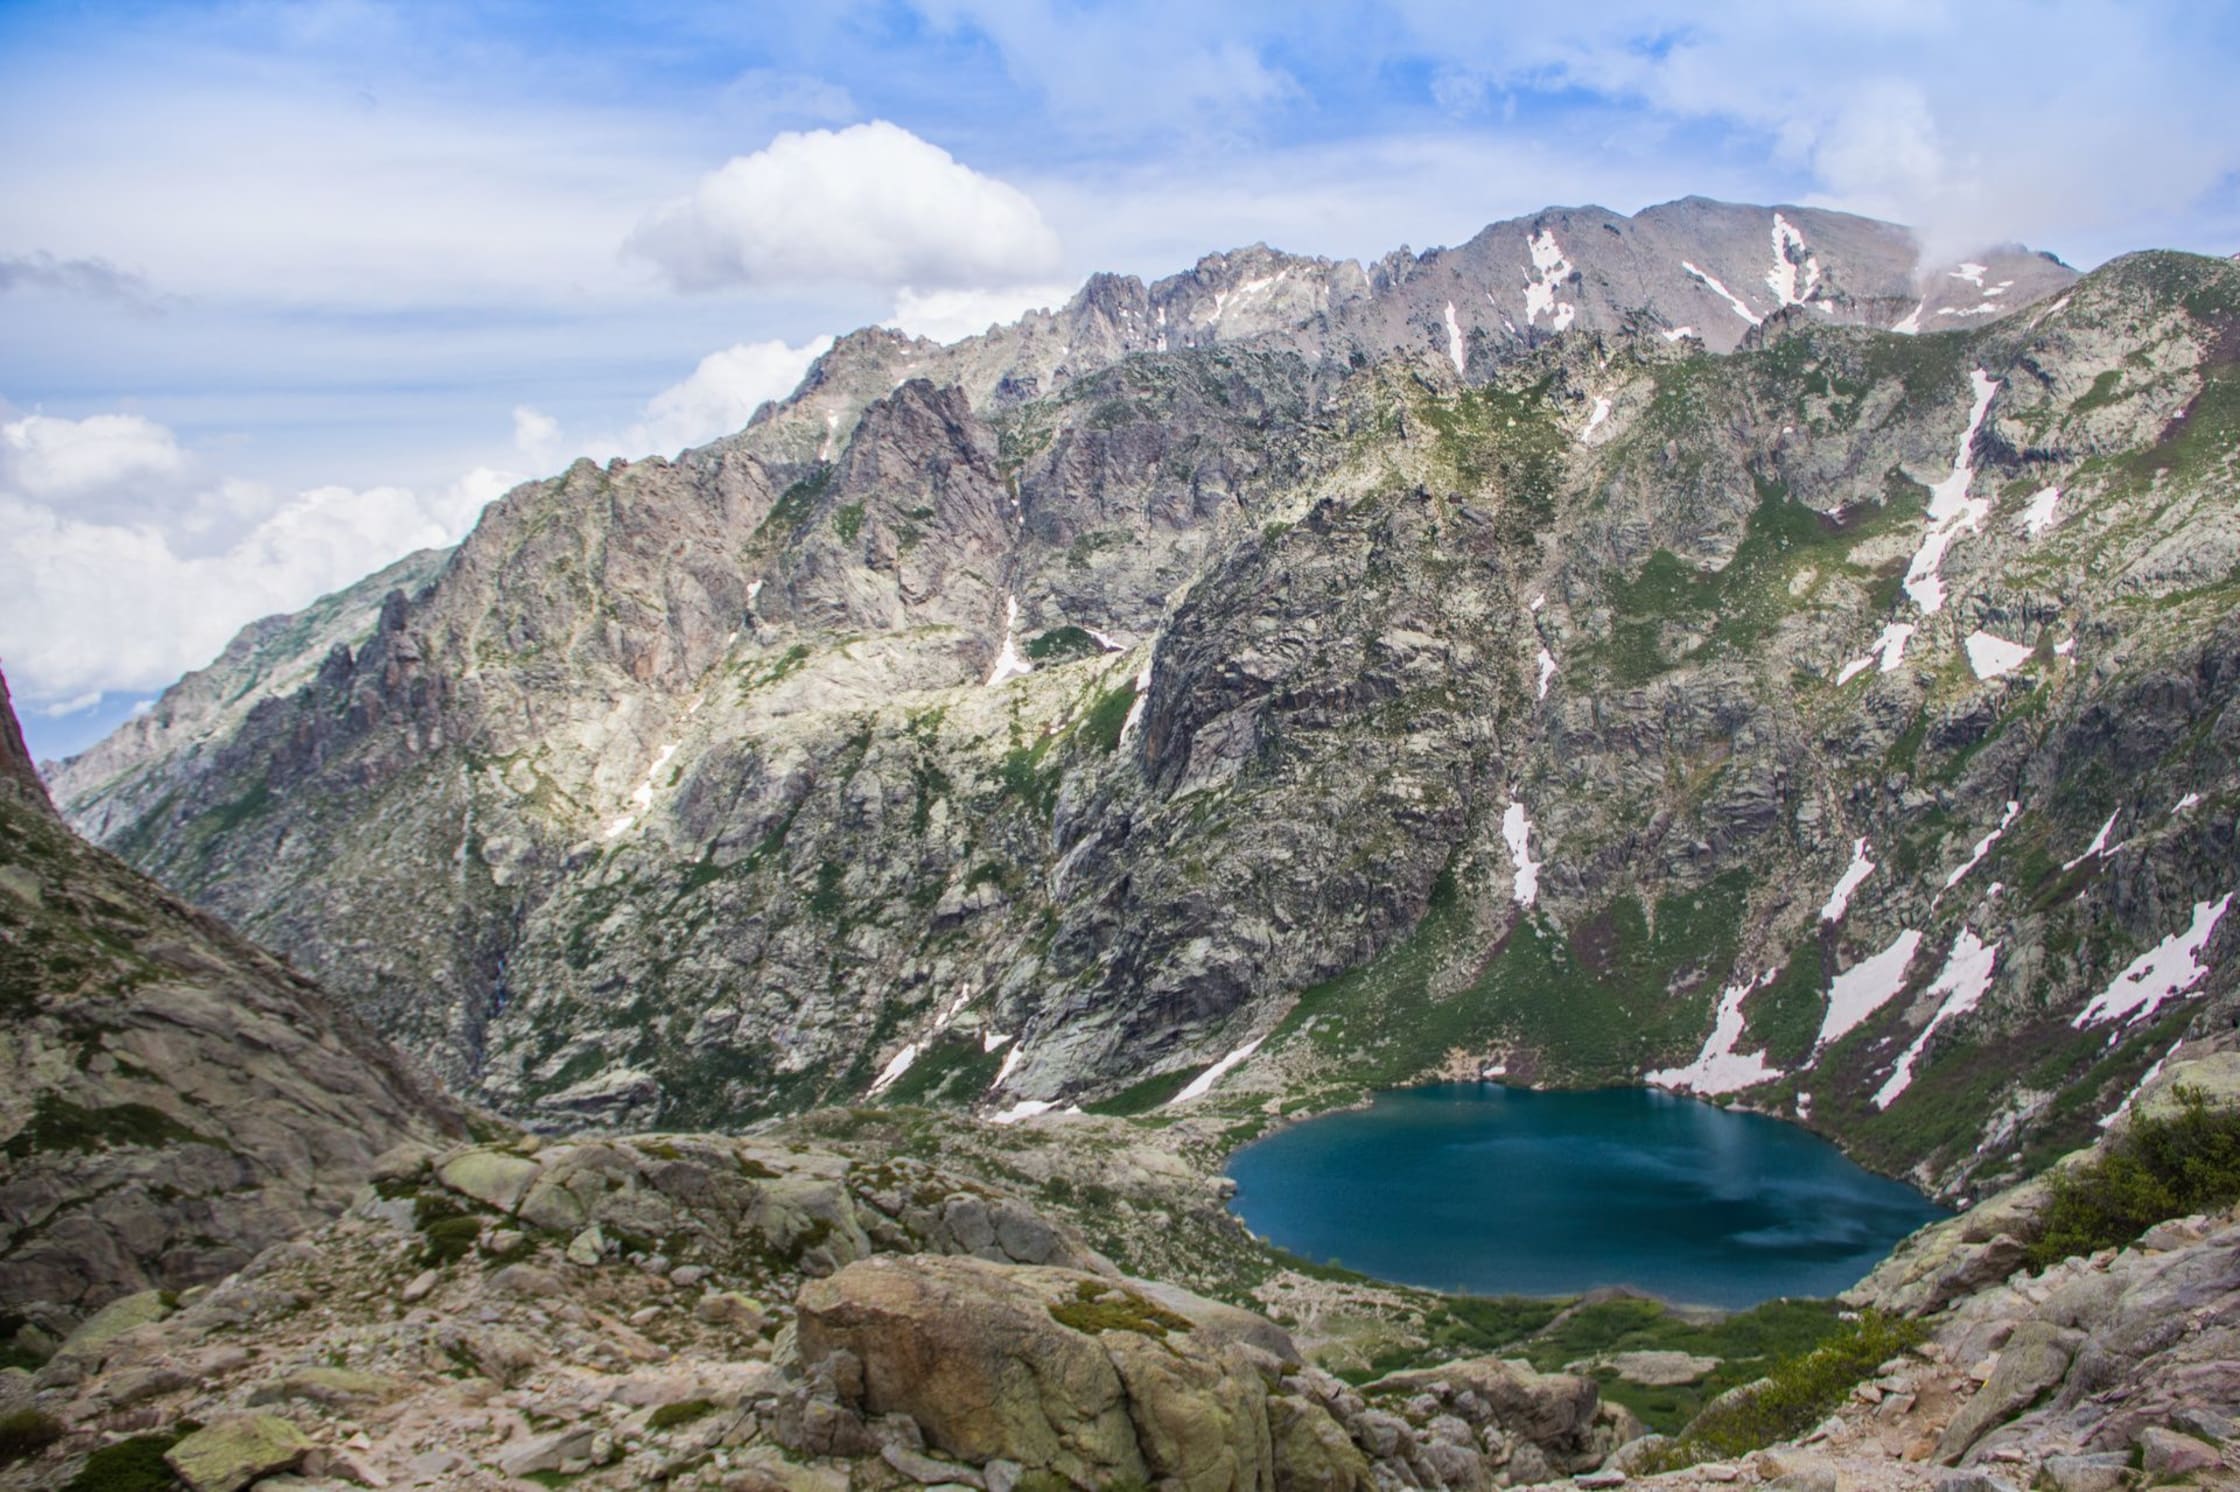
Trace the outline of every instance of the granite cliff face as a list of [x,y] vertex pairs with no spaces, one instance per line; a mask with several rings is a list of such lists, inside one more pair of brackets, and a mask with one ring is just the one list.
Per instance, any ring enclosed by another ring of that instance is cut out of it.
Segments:
[[464,1133],[459,1109],[427,1088],[353,1016],[336,1009],[304,978],[68,830],[41,793],[0,682],[0,1061],[0,1347],[58,1340],[82,1314],[126,1293],[206,1284],[233,1272],[264,1248],[337,1215],[383,1151],[406,1140],[438,1140]]
[[1723,1093],[1824,1126],[1869,1160],[1957,1193],[2075,1144],[2181,1035],[2229,1008],[2240,511],[2233,500],[2240,272],[2222,260],[2139,254],[2083,278],[2020,250],[1924,272],[1901,230],[1835,215],[1687,201],[1625,219],[1582,209],[1491,227],[1464,247],[1355,267],[1243,250],[1154,285],[1099,277],[1064,308],[950,347],[859,332],[740,434],[672,460],[577,466],[496,503],[460,549],[367,607],[365,589],[260,685],[224,659],[198,687],[240,700],[224,719],[167,701],[153,725],[51,774],[63,809],[102,841],[289,954],[476,1095],[536,1121],[717,1122],[862,1097],[976,1105],[1006,1118],[1076,1104],[1134,1111],[1179,1098],[1257,1116],[1439,1071],[1495,1070],[1547,1082],[1652,1079]]

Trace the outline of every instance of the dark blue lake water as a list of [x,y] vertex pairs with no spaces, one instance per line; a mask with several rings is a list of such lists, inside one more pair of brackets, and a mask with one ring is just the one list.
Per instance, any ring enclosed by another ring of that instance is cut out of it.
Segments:
[[1227,1170],[1239,1185],[1232,1207],[1253,1230],[1295,1253],[1395,1282],[1476,1294],[1569,1295],[1599,1286],[1628,1285],[1680,1303],[1743,1307],[1777,1296],[1828,1296],[1854,1284],[1905,1235],[1946,1212],[1909,1187],[1866,1171],[1800,1127],[1644,1088],[1552,1093],[1468,1082],[1384,1093],[1368,1108],[1293,1125],[1236,1153]]

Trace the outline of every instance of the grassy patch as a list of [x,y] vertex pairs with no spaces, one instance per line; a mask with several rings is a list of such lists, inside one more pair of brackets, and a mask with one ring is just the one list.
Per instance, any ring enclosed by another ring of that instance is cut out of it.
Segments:
[[1143,1297],[1119,1288],[1082,1280],[1073,1299],[1052,1303],[1048,1308],[1053,1319],[1070,1328],[1092,1335],[1107,1331],[1127,1331],[1161,1340],[1171,1331],[1190,1331],[1191,1322]]
[[1809,1351],[1778,1361],[1764,1377],[1764,1386],[1711,1407],[1688,1424],[1672,1451],[1674,1467],[1707,1459],[1736,1457],[1805,1432],[1838,1407],[1858,1384],[1873,1374],[1880,1364],[1910,1349],[1925,1333],[1920,1323],[1871,1311],[1850,1322]]
[[177,1143],[218,1143],[146,1104],[130,1103],[87,1109],[49,1093],[40,1095],[31,1120],[6,1143],[5,1155],[18,1161],[40,1153],[90,1152],[114,1148],[158,1148]]
[[56,1418],[39,1410],[27,1408],[0,1416],[0,1466],[33,1456],[62,1436],[65,1427]]
[[1100,656],[1104,649],[1089,632],[1077,626],[1066,625],[1045,631],[1028,640],[1024,650],[1028,659],[1038,663],[1064,662],[1076,659]]
[[2031,1262],[2041,1268],[2062,1259],[2129,1244],[2157,1222],[2223,1207],[2240,1198],[2240,1109],[2211,1107],[2206,1091],[2183,1085],[2174,1091],[2180,1107],[2173,1113],[2135,1116],[2095,1162],[2050,1175],[2052,1197],[2041,1238],[2032,1248]]
[[1131,683],[1100,693],[1075,729],[1075,739],[1104,756],[1116,751],[1128,716],[1137,697]]
[[702,1397],[663,1405],[654,1410],[647,1421],[651,1430],[662,1431],[690,1424],[714,1412],[718,1406],[712,1401]]
[[1118,1093],[1086,1106],[1089,1112],[1102,1115],[1128,1116],[1146,1113],[1161,1107],[1187,1086],[1198,1070],[1186,1068],[1143,1079]]
[[164,1459],[167,1452],[199,1426],[187,1421],[171,1432],[136,1436],[93,1450],[76,1476],[65,1485],[64,1492],[174,1492],[180,1485]]

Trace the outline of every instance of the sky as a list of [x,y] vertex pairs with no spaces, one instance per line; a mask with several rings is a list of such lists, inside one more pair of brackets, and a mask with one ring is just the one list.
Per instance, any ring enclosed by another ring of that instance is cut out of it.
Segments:
[[2240,74],[2240,4],[2009,0],[1519,6],[1494,1],[840,0],[825,4],[235,3],[0,4],[0,653],[35,753],[53,758],[89,745],[256,617],[298,607],[418,547],[457,542],[492,497],[576,458],[670,454],[738,428],[759,401],[785,395],[832,336],[874,322],[949,339],[1064,297],[1092,270],[1159,276],[1243,243],[1357,259],[1463,241],[1487,222],[1562,204],[1631,210],[1685,195],[1838,207],[1912,223],[1938,252],[2019,239],[2084,269],[2134,247],[2240,250],[2240,143],[2228,82]]

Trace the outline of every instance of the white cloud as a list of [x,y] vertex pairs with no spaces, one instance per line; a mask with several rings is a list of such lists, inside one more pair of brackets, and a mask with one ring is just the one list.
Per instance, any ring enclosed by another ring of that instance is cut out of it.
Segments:
[[77,421],[34,413],[0,426],[0,482],[37,499],[69,499],[107,490],[128,482],[173,478],[185,471],[186,459],[170,429],[132,414],[104,414]]
[[990,326],[1014,321],[1030,310],[1048,310],[1065,304],[1075,291],[1073,286],[1055,283],[995,289],[959,289],[923,291],[905,285],[898,293],[893,313],[881,324],[946,344],[987,331]]
[[844,282],[945,287],[1014,282],[1049,273],[1060,260],[1059,242],[1032,200],[1018,189],[957,163],[946,151],[889,122],[877,121],[844,129],[781,134],[765,149],[732,160],[703,179],[693,193],[650,212],[626,241],[626,252],[653,263],[680,289],[699,291],[728,286]]
[[642,420],[632,426],[622,442],[632,454],[670,454],[739,431],[759,404],[787,396],[800,382],[812,362],[833,344],[828,336],[797,347],[777,340],[738,344],[705,356],[690,376],[651,398]]
[[[5,533],[12,584],[0,590],[0,630],[11,678],[33,712],[57,717],[90,707],[103,692],[156,690],[213,657],[242,625],[260,616],[294,609],[413,549],[457,542],[485,506],[520,478],[482,467],[441,489],[319,487],[286,496],[239,480],[222,480],[172,512],[157,507],[134,517],[91,510],[78,498],[95,485],[149,472],[172,477],[193,464],[170,430],[137,416],[107,415],[80,421],[47,421],[19,444],[11,432],[9,469],[0,475],[0,533]],[[39,455],[22,459],[25,444]]]
[[551,465],[562,453],[561,426],[556,418],[525,405],[519,405],[513,411],[514,447],[534,465],[541,468]]

